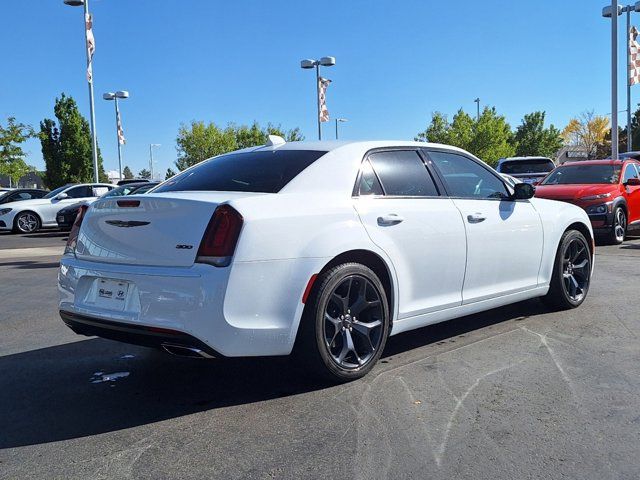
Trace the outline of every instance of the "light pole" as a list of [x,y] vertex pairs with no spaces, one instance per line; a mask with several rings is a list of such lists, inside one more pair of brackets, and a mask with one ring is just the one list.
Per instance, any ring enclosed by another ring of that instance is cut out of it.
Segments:
[[[627,73],[626,84],[627,106],[627,151],[632,151],[631,110],[631,85],[629,76],[630,72],[630,45],[629,40],[631,24],[630,19],[631,12],[640,12],[640,1],[632,5],[627,5],[623,7],[617,4],[618,14],[626,13],[626,47]],[[606,18],[612,18],[612,13],[615,7],[615,2],[612,2],[612,5],[604,7],[602,11],[602,16]],[[617,51],[617,45],[612,47],[612,54]],[[613,122],[614,120],[612,115],[612,144],[613,142]],[[612,30],[615,23],[617,31],[617,22],[612,22]],[[617,64],[616,66],[616,78],[617,76]],[[617,114],[615,120],[617,126]],[[613,80],[613,70],[612,72],[612,82]],[[617,128],[616,129],[616,139],[617,137]],[[617,32],[616,34],[616,43],[617,41]],[[612,112],[613,110],[613,102],[612,104]],[[612,38],[613,40],[613,31]],[[616,93],[617,95],[617,86]],[[613,157],[613,148],[612,155]]]
[[338,126],[339,121],[341,123],[348,122],[348,119],[344,118],[336,118],[335,121],[335,135],[336,141],[339,137]]
[[474,101],[477,105],[477,115],[476,120],[479,121],[480,113],[480,101],[479,97],[474,100]]
[[[94,106],[94,100],[93,77],[88,75],[89,96],[90,102],[90,122],[92,142],[92,154],[94,173],[94,183],[99,181],[98,165],[97,144],[95,119]],[[66,5],[73,6],[84,6],[85,36],[88,73],[92,62],[91,54],[88,47],[89,39],[89,30],[86,23],[90,18],[89,9],[89,0],[62,0]]]
[[154,164],[153,153],[153,148],[155,147],[159,147],[162,145],[153,143],[149,145],[150,159],[150,168],[151,180],[153,180],[153,173],[154,169],[153,164]]
[[114,100],[116,120],[117,147],[118,151],[119,173],[119,179],[122,180],[123,179],[122,168],[122,157],[121,146],[124,141],[124,137],[121,138],[121,122],[118,101],[118,99],[125,99],[129,97],[128,91],[116,91],[115,93],[109,92],[103,94],[103,99],[108,100]]
[[319,60],[307,59],[301,60],[301,69],[310,69],[315,68],[316,72],[316,81],[317,103],[317,111],[318,119],[317,117],[318,127],[318,139],[321,140],[322,138],[322,134],[320,117],[321,113],[320,94],[320,78],[319,67],[322,66],[329,67],[335,65],[335,57],[323,57]]

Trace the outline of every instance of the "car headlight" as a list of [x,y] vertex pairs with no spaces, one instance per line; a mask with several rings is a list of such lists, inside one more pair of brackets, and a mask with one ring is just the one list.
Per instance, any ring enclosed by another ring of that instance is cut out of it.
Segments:
[[3,208],[5,209],[0,209],[0,215],[4,215],[8,213],[13,210],[10,208]]
[[600,204],[598,205],[594,205],[587,208],[586,211],[589,214],[604,214],[608,212],[608,205],[606,204]]
[[611,193],[605,193],[603,194],[591,195],[589,196],[581,197],[580,200],[584,200],[586,201],[602,199],[609,198],[611,197]]

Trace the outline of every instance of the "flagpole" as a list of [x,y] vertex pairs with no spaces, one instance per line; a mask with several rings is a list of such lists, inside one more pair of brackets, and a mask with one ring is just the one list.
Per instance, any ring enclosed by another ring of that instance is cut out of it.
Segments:
[[[90,54],[89,49],[85,47],[87,55],[87,66],[91,68],[91,78],[88,79],[90,106],[90,120],[92,143],[92,152],[94,175],[94,182],[99,183],[98,163],[97,144],[95,119],[94,104],[94,90],[93,83],[92,60]],[[86,27],[86,22],[89,15],[89,0],[84,0],[84,11],[85,33],[85,39],[87,46],[89,39],[88,37],[89,33]]]
[[618,111],[617,68],[617,40],[618,30],[617,26],[619,13],[617,0],[612,0],[611,5],[611,109],[612,114],[611,131],[611,158],[615,161],[618,157]]
[[627,99],[627,152],[632,151],[632,142],[631,119],[631,93],[630,70],[630,32],[631,28],[630,21],[631,8],[627,5],[626,12],[626,37],[627,77],[626,81]]
[[119,121],[120,117],[118,99],[117,95],[115,94],[114,99],[116,118],[116,127],[117,147],[118,151],[119,173],[119,179],[121,180],[123,179],[122,170],[122,156],[120,138],[120,128]]

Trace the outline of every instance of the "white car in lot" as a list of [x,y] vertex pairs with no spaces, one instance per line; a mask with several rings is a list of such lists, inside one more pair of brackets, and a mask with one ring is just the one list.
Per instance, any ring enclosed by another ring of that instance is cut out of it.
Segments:
[[570,204],[534,198],[531,184],[507,185],[499,174],[469,153],[453,147],[417,142],[285,142],[276,136],[265,146],[246,149],[206,160],[166,181],[149,194],[96,201],[76,219],[59,272],[59,308],[62,319],[74,332],[162,348],[174,354],[205,357],[230,356],[296,355],[309,369],[343,382],[365,375],[379,359],[389,335],[539,296],[557,308],[579,307],[588,292],[595,248],[589,219],[583,209]]
[[11,230],[22,233],[32,233],[44,227],[57,227],[56,213],[66,206],[84,200],[91,201],[115,187],[111,184],[90,183],[88,184],[71,184],[60,187],[50,192],[42,198],[5,203],[0,206],[0,230]]

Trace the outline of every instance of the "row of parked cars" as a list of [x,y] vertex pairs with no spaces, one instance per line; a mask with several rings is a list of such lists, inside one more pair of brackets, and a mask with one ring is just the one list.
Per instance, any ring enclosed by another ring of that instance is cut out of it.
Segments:
[[146,180],[122,180],[118,186],[101,183],[79,184],[69,184],[50,191],[38,189],[9,189],[0,192],[0,230],[10,230],[20,233],[33,233],[42,228],[57,227],[65,231],[69,231],[82,205],[88,205],[100,198],[146,193],[160,183]]
[[623,242],[626,234],[640,230],[640,152],[627,152],[622,154],[618,160],[592,160],[566,163],[556,167],[550,159],[542,157],[513,157],[500,160],[496,168],[502,175],[509,175],[517,180],[536,185],[535,197],[569,202],[582,207],[588,214],[595,234],[612,244],[619,244]]

